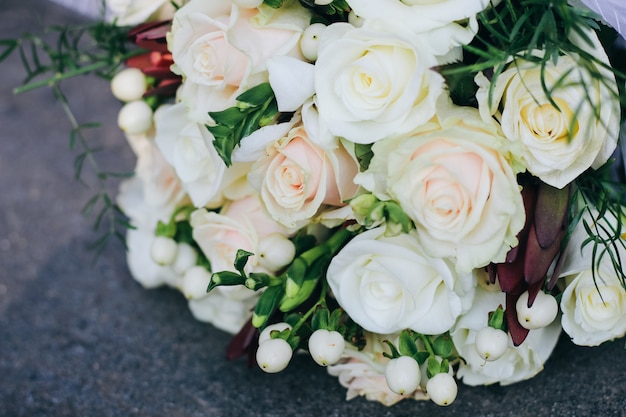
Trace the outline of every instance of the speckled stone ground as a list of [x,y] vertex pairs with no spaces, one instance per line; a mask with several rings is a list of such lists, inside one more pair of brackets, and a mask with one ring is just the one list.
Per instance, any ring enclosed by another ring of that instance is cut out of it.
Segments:
[[[542,373],[534,379],[508,387],[461,387],[457,402],[445,410],[427,402],[405,402],[390,408],[360,399],[344,402],[345,390],[305,355],[297,356],[287,371],[277,375],[265,375],[256,368],[247,368],[245,360],[225,361],[224,352],[230,337],[212,327],[193,320],[181,295],[168,289],[145,291],[131,279],[126,267],[122,246],[111,245],[94,265],[86,246],[97,236],[90,228],[92,219],[81,218],[80,209],[93,192],[73,181],[73,153],[68,150],[69,124],[49,89],[14,96],[10,91],[23,78],[19,59],[15,57],[0,65],[0,311],[0,416],[273,416],[592,416],[626,416],[626,353],[623,339],[594,349],[575,347],[564,336]],[[134,166],[131,153],[114,124],[119,104],[111,97],[106,82],[92,78],[80,78],[63,85],[80,122],[99,121],[106,125],[89,133],[90,142],[108,147],[99,160],[109,169],[128,170]],[[0,7],[0,39],[29,31],[37,32],[47,24],[80,21],[77,16],[45,0],[2,0]]]

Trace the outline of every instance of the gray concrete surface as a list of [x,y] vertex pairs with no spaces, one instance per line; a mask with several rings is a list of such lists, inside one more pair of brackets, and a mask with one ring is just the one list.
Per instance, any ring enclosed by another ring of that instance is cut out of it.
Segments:
[[[626,353],[623,339],[594,349],[575,347],[563,337],[544,371],[534,379],[508,387],[461,387],[456,403],[444,409],[427,402],[405,402],[390,408],[360,399],[344,402],[345,389],[304,355],[296,357],[287,371],[277,375],[266,375],[256,368],[247,368],[245,359],[229,362],[224,359],[228,336],[212,327],[193,320],[181,295],[167,289],[146,291],[133,281],[126,270],[123,248],[117,244],[109,247],[94,265],[86,247],[96,236],[79,211],[92,192],[73,180],[73,155],[68,149],[69,123],[48,89],[15,96],[10,91],[22,78],[19,60],[16,56],[0,67],[0,417],[77,416],[267,416],[626,416]],[[63,84],[80,122],[99,121],[106,126],[90,133],[89,139],[110,149],[100,159],[103,165],[121,171],[133,167],[132,155],[114,124],[119,104],[110,96],[107,82],[87,77]],[[45,0],[2,0],[0,4],[0,39],[29,31],[38,31],[46,24],[75,22],[79,17]]]

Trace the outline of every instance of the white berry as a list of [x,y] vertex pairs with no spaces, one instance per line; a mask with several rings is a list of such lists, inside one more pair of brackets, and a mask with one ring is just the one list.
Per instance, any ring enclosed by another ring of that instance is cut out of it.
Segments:
[[436,404],[442,406],[450,405],[455,399],[458,392],[458,388],[453,376],[447,373],[438,373],[428,380],[426,386],[426,390],[432,401]]
[[500,358],[506,351],[509,345],[509,337],[507,333],[502,330],[487,326],[480,330],[477,334],[475,340],[475,348],[479,356],[486,361],[494,361]]
[[114,76],[111,82],[111,89],[114,96],[121,101],[128,102],[141,99],[146,91],[147,85],[146,77],[143,72],[136,68],[125,68]]
[[394,392],[401,395],[413,393],[418,387],[421,380],[421,373],[419,365],[416,360],[409,356],[403,356],[389,360],[385,369],[385,375],[388,386]]
[[330,4],[334,1],[332,0],[314,0],[314,3],[317,5],[321,5],[321,6]]
[[151,256],[154,261],[161,266],[170,265],[173,263],[176,258],[177,254],[178,246],[177,242],[173,239],[168,237],[162,236],[156,236],[152,243],[151,250]]
[[309,352],[315,362],[322,366],[332,365],[338,362],[342,355],[345,347],[345,342],[343,337],[338,331],[331,331],[324,329],[317,329],[310,337],[308,341],[308,346]]
[[286,340],[278,338],[276,339],[269,339],[260,344],[256,353],[256,359],[257,363],[262,370],[268,373],[276,373],[284,370],[287,366],[293,354],[291,347]]
[[172,265],[172,268],[175,273],[181,275],[185,274],[186,271],[196,265],[198,255],[195,249],[190,245],[186,243],[182,242],[178,244],[176,260],[175,259]]
[[233,4],[234,3],[238,6],[244,8],[256,8],[263,4],[263,0],[233,0]]
[[529,330],[543,328],[553,322],[557,315],[558,311],[558,305],[556,300],[552,295],[539,291],[531,307],[528,307],[529,294],[526,290],[520,297],[516,304],[516,309],[518,320],[521,326]]
[[182,282],[181,289],[185,297],[190,300],[198,300],[204,298],[208,295],[207,288],[211,280],[211,273],[205,268],[201,266],[194,266],[186,271],[183,277]]
[[127,103],[121,108],[118,117],[118,125],[121,130],[129,134],[138,134],[147,132],[152,127],[153,112],[149,105],[144,100],[136,100]]
[[301,51],[305,58],[311,61],[317,60],[319,40],[319,38],[322,33],[326,28],[326,25],[319,23],[314,23],[309,26],[303,31],[300,42],[300,47]]
[[261,332],[259,336],[259,340],[258,341],[259,345],[266,341],[271,339],[271,332],[276,331],[280,332],[286,330],[292,330],[292,326],[285,322],[276,323],[266,326]]
[[348,15],[348,22],[354,26],[355,27],[361,27],[363,24],[363,18],[355,14],[353,10],[352,9]]
[[259,243],[258,253],[258,257],[260,265],[269,270],[274,272],[279,270],[290,263],[295,256],[296,250],[294,243],[282,234],[274,233],[262,238]]

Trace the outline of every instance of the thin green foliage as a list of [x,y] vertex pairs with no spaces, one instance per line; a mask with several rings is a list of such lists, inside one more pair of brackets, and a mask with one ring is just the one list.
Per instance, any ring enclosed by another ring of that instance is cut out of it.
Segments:
[[567,234],[571,234],[575,226],[581,221],[588,236],[582,243],[581,248],[591,245],[592,263],[592,274],[597,288],[597,279],[602,279],[600,265],[607,259],[624,289],[626,289],[626,274],[620,251],[626,250],[626,240],[624,236],[623,222],[626,214],[624,210],[623,202],[626,197],[626,185],[610,179],[609,174],[611,161],[596,171],[589,170],[575,181],[576,186],[571,205],[572,221]]
[[125,246],[124,230],[131,227],[123,213],[110,195],[106,187],[106,181],[112,178],[126,178],[133,174],[126,172],[114,172],[103,169],[95,156],[102,149],[92,145],[85,136],[86,131],[101,126],[97,123],[79,123],[75,116],[61,87],[62,81],[76,76],[91,74],[110,79],[127,58],[144,52],[130,44],[127,35],[127,29],[102,21],[82,25],[66,26],[51,26],[40,36],[30,33],[24,33],[20,38],[0,40],[0,63],[17,52],[26,73],[21,86],[14,89],[16,94],[43,87],[49,87],[60,104],[71,125],[69,148],[77,153],[74,162],[74,174],[77,180],[86,185],[83,179],[85,166],[89,167],[96,179],[96,191],[83,207],[82,213],[86,216],[94,216],[93,230],[103,233],[89,247],[95,251],[94,261],[99,256],[111,238],[117,239]]

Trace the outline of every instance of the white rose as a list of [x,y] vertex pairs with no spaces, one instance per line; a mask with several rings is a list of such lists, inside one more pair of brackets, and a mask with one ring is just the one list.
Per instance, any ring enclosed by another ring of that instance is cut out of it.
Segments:
[[358,350],[347,343],[341,362],[327,367],[328,373],[337,377],[341,385],[347,388],[346,400],[350,400],[359,396],[363,396],[369,401],[377,401],[386,406],[390,406],[408,397],[416,400],[425,400],[429,397],[419,388],[413,392],[403,395],[395,394],[388,386],[385,375],[385,368],[389,359],[383,356],[382,352],[389,350],[382,341],[386,339],[394,341],[398,335],[382,335],[365,332],[366,344],[362,350]]
[[416,34],[423,36],[436,55],[445,55],[451,48],[470,43],[478,29],[476,14],[485,9],[490,4],[489,0],[431,0],[427,1],[419,0],[347,0],[355,14],[366,21],[379,19],[392,22],[396,25],[406,27]]
[[[619,102],[616,98],[617,87],[613,73],[600,65],[575,54],[560,56],[555,64],[551,58],[543,68],[536,63],[519,58],[500,74],[491,90],[491,82],[481,73],[475,79],[480,88],[476,95],[484,119],[494,113],[499,120],[506,137],[523,145],[522,156],[529,172],[554,187],[562,188],[590,167],[596,169],[606,162],[616,147],[619,130],[620,113]],[[609,61],[594,31],[586,31],[587,36],[593,41],[593,48],[573,37],[572,41],[608,66]],[[553,106],[543,90],[548,88],[551,97],[558,109]],[[601,79],[592,76],[590,69],[600,75]],[[489,96],[493,101],[490,107]]]
[[209,261],[214,272],[223,271],[235,271],[233,264],[238,250],[242,249],[254,253],[248,260],[246,271],[257,272],[275,273],[277,271],[265,269],[267,265],[259,257],[262,239],[274,234],[287,235],[286,229],[270,218],[265,212],[257,196],[253,195],[225,204],[220,213],[200,209],[191,214],[190,221],[193,231],[193,237]]
[[357,188],[353,181],[358,169],[357,163],[347,151],[341,146],[331,150],[325,150],[314,144],[304,126],[300,124],[291,129],[285,136],[270,144],[266,150],[266,155],[254,164],[248,175],[248,181],[260,194],[265,207],[271,216],[277,221],[291,228],[296,227],[310,221],[320,210],[323,205],[343,206],[345,200],[353,196]]
[[[583,219],[590,223],[588,215],[584,215],[582,219],[576,227],[564,254],[565,259],[562,268],[561,277],[565,278],[567,285],[562,295],[560,306],[563,314],[561,320],[563,328],[575,344],[587,346],[596,346],[606,341],[621,337],[626,334],[626,292],[613,267],[608,254],[601,259],[599,268],[596,272],[595,280],[591,269],[592,265],[593,242],[581,249],[581,244],[588,236],[582,223]],[[618,249],[617,254],[622,260],[626,259],[626,249],[622,246],[626,242],[622,241],[615,244]],[[603,217],[615,228],[615,218],[608,213]],[[600,228],[607,227],[607,224],[599,224]]]
[[327,280],[338,302],[355,322],[368,331],[379,333],[394,333],[408,328],[424,334],[439,334],[449,330],[459,315],[470,307],[476,280],[473,274],[458,275],[446,260],[431,258],[424,254],[422,249],[413,233],[384,238],[382,227],[365,232],[355,237],[332,259],[327,272]]
[[488,324],[488,313],[495,310],[498,306],[506,304],[505,295],[502,291],[488,291],[479,286],[471,309],[459,318],[450,333],[455,347],[459,355],[465,359],[460,364],[456,376],[466,384],[474,386],[498,383],[502,385],[507,385],[531,378],[543,369],[544,364],[553,350],[558,340],[561,328],[558,319],[546,327],[530,331],[525,341],[519,347],[513,347],[511,340],[509,347],[499,359],[489,362],[480,357],[475,347],[476,334]]
[[174,272],[170,266],[162,266],[156,263],[153,259],[150,252],[151,246],[155,237],[154,228],[137,227],[136,229],[128,229],[126,235],[127,253],[126,251],[127,264],[132,277],[145,288],[155,288],[163,285],[167,285],[175,288],[179,287],[182,281],[182,276]]
[[243,326],[252,315],[253,310],[260,294],[250,291],[247,298],[238,297],[232,298],[228,292],[220,291],[219,287],[209,293],[206,297],[195,300],[189,300],[188,305],[194,318],[200,321],[210,323],[219,329],[227,332],[231,334],[236,334]]
[[186,120],[186,109],[182,103],[170,106],[163,106],[155,112],[156,138],[156,143],[169,164],[173,166],[180,181],[196,207],[201,207],[206,205],[219,195],[226,169],[226,165],[218,154],[213,145],[214,137],[205,126]]
[[416,41],[409,35],[404,36],[394,28],[370,28],[366,26],[355,28],[346,22],[329,25],[320,37],[319,55],[315,65],[315,103],[323,123],[333,134],[357,143],[372,143],[394,133],[404,133],[429,120],[435,113],[436,100],[443,92],[443,77],[430,68],[437,65],[437,61],[424,45]]
[[174,16],[171,33],[168,38],[168,45],[175,63],[172,71],[185,75],[187,79],[195,83],[220,88],[246,86],[248,76],[266,70],[266,62],[271,56],[292,54],[299,55],[298,41],[310,15],[303,7],[286,7],[278,12],[265,7],[258,9],[245,9],[239,7],[230,1],[220,0],[192,0],[179,9]]
[[375,143],[372,149],[374,156],[367,171],[356,177],[355,181],[373,192],[381,199],[391,199],[397,200],[405,213],[415,222],[417,238],[426,253],[433,257],[447,257],[455,259],[457,271],[464,272],[495,262],[504,261],[507,252],[518,243],[516,236],[524,225],[525,213],[520,191],[507,147],[507,141],[498,132],[494,124],[483,122],[475,109],[457,107],[450,117],[445,119],[440,127],[434,124],[424,126],[410,135],[386,139]]
[[167,162],[154,142],[153,137],[142,135],[127,135],[128,140],[137,158],[135,174],[132,178],[122,181],[117,198],[118,205],[130,219],[133,225],[141,227],[153,227],[159,220],[168,221],[171,214],[179,204],[184,203],[185,195],[183,188],[174,171]]
[[174,9],[169,0],[106,0],[107,15],[110,20],[115,20],[115,23],[120,26],[134,26],[152,19],[159,20],[163,20],[173,17]]

